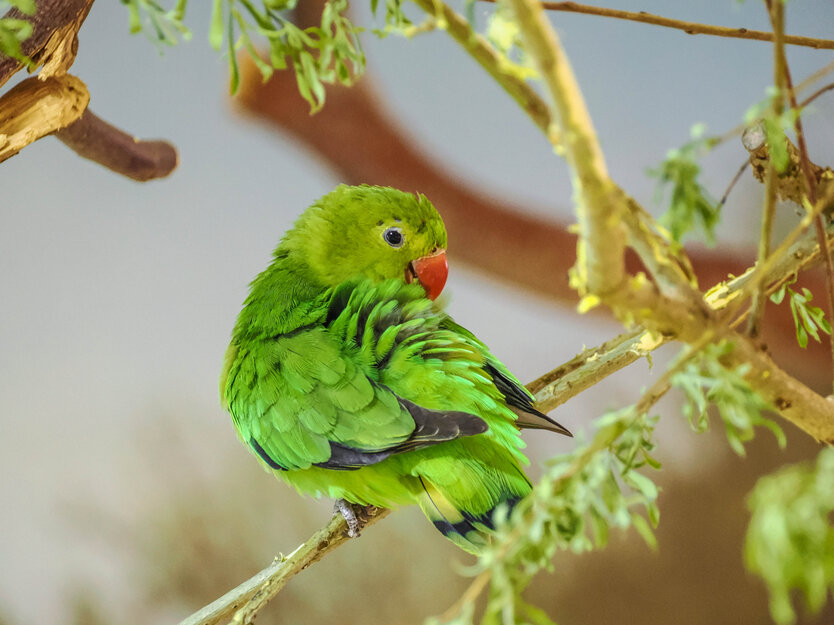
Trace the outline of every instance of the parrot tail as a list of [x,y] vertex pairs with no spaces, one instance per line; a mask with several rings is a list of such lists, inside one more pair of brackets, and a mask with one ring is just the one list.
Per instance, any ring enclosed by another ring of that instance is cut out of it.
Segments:
[[[479,514],[474,514],[457,509],[444,494],[423,477],[418,477],[422,486],[422,491],[418,497],[418,502],[424,514],[444,536],[466,551],[473,554],[478,555],[490,539],[490,533],[494,528],[492,517],[495,508]],[[512,507],[519,501],[520,497],[512,497],[502,502]]]

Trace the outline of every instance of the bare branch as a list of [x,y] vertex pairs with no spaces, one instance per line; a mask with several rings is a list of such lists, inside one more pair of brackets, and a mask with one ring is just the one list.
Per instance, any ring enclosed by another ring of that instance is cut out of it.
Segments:
[[10,158],[31,143],[71,124],[81,117],[89,101],[89,94],[83,82],[73,75],[56,76],[43,80],[34,77],[24,80],[0,98],[0,162]]
[[649,332],[642,328],[636,328],[593,348],[587,349],[569,361],[528,384],[527,388],[535,395],[537,408],[543,412],[549,412],[624,367],[647,355],[667,341],[660,335]]
[[[683,21],[647,13],[643,11],[635,12],[584,5],[573,2],[542,2],[542,6],[547,10],[593,15],[637,22],[681,30],[690,35],[702,34],[723,37],[772,42],[774,38],[773,33],[739,28],[726,27]],[[834,49],[834,40],[812,38],[808,37],[785,35],[786,44],[822,49]],[[497,0],[481,0],[487,2],[494,2]]]
[[413,0],[428,14],[434,16],[445,24],[445,29],[496,81],[519,105],[546,135],[550,132],[551,117],[546,104],[524,80],[504,70],[503,60],[500,53],[481,35],[475,32],[465,18],[454,11],[445,3],[438,0]]
[[[21,51],[35,63],[29,70],[42,64],[45,66],[41,73],[44,78],[53,75],[60,75],[66,72],[73,63],[77,49],[77,34],[91,7],[94,0],[36,0],[36,13],[28,17],[16,9],[9,10],[5,16],[28,21],[33,25],[33,34],[21,43]],[[15,59],[0,54],[0,87],[15,73],[24,67]]]
[[[816,205],[818,196],[817,182],[813,166],[809,158],[801,116],[785,51],[784,40],[784,17],[785,7],[783,2],[773,2],[769,0],[766,3],[775,35],[775,62],[776,84],[780,91],[780,96],[785,93],[792,109],[796,111],[794,125],[799,151],[804,194],[812,206]],[[827,277],[826,289],[828,305],[829,319],[834,315],[834,266],[830,254],[826,253],[824,257]],[[815,220],[815,228],[821,250],[828,250],[828,245],[824,217],[819,213]],[[829,333],[829,346],[834,364],[834,334]]]
[[140,182],[167,176],[176,168],[178,160],[175,147],[166,141],[158,140],[139,140],[102,120],[87,109],[82,116],[73,124],[55,133],[55,136],[81,156],[98,163],[118,173]]
[[[347,525],[341,514],[335,514],[328,523],[288,556],[279,558],[263,570],[202,609],[182,621],[179,625],[216,625],[227,621],[235,625],[248,625],[256,615],[286,584],[291,578],[349,540],[347,533]],[[364,519],[366,528],[390,514],[389,509],[366,508],[367,514]]]

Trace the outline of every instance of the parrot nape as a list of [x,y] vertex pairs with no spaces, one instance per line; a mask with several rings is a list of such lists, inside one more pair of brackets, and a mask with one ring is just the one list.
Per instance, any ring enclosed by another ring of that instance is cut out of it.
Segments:
[[266,468],[302,493],[335,498],[356,504],[389,507],[416,503],[443,534],[465,550],[475,553],[489,540],[493,510],[502,503],[511,506],[530,492],[532,485],[520,466],[526,463],[518,428],[540,428],[570,435],[569,431],[534,408],[532,396],[476,336],[457,324],[434,302],[447,278],[446,231],[439,214],[426,198],[384,187],[341,185],[308,208],[278,243],[272,263],[256,277],[233,330],[220,381],[221,402],[232,418],[240,438]]

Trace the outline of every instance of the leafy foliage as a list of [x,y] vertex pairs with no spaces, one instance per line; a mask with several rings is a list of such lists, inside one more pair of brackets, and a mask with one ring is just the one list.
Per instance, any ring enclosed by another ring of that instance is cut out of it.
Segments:
[[697,159],[714,146],[716,140],[703,138],[704,127],[696,124],[691,131],[692,140],[680,148],[671,150],[657,169],[649,170],[649,175],[658,179],[657,194],[659,198],[663,196],[667,188],[671,188],[669,207],[667,211],[660,219],[661,224],[668,228],[673,240],[678,243],[682,242],[685,235],[699,224],[705,235],[708,243],[713,244],[715,240],[715,228],[720,220],[720,207],[709,195],[699,182],[700,168]]
[[748,569],[764,579],[770,594],[770,610],[775,621],[781,625],[793,623],[797,618],[789,595],[794,589],[801,592],[809,609],[816,614],[823,607],[829,591],[834,591],[834,491],[834,449],[824,448],[819,455],[815,466],[809,463],[790,466],[759,480],[748,501],[752,514],[745,545],[745,559]]
[[779,290],[772,294],[770,300],[779,305],[784,299],[787,292],[789,298],[789,302],[795,325],[798,344],[804,349],[808,344],[809,334],[816,342],[820,342],[819,329],[830,335],[832,330],[831,325],[825,317],[825,313],[821,308],[809,305],[814,296],[809,289],[803,287],[801,293],[794,291],[789,285],[795,283],[796,278],[784,284]]
[[[320,25],[302,29],[281,14],[281,10],[294,8],[298,0],[261,0],[260,8],[250,0],[214,0],[209,38],[212,46],[219,50],[226,41],[231,71],[230,91],[235,94],[239,86],[240,77],[236,54],[241,47],[245,49],[260,71],[265,81],[276,70],[283,70],[290,64],[294,67],[299,92],[310,104],[314,111],[320,109],[326,97],[323,84],[337,82],[349,85],[364,71],[365,59],[358,37],[359,29],[352,24],[346,15],[348,0],[328,0],[322,13]],[[254,47],[253,36],[259,36],[265,39],[269,49],[268,60],[263,59]]]
[[[402,8],[403,0],[385,0],[385,12],[384,16],[385,22],[385,30],[375,30],[374,32],[380,36],[384,36],[390,32],[402,32],[409,28],[412,24],[411,20],[406,16]],[[378,13],[378,8],[379,0],[371,0],[371,10],[375,17]]]
[[178,0],[174,8],[167,11],[154,0],[121,0],[128,10],[129,16],[130,32],[134,34],[142,32],[153,42],[159,46],[169,46],[176,45],[180,38],[187,40],[192,36],[190,32],[183,22],[187,0]]
[[[28,64],[31,60],[22,52],[21,45],[33,32],[32,24],[26,20],[12,17],[2,17],[0,21],[0,55],[5,55],[15,59],[24,64]],[[25,15],[33,15],[37,9],[34,0],[0,0],[0,14],[4,14],[11,8],[15,8]]]
[[756,426],[764,426],[772,431],[781,447],[786,444],[785,435],[777,423],[764,416],[762,412],[772,407],[750,387],[745,379],[750,367],[747,363],[728,370],[721,363],[721,358],[732,351],[733,345],[725,340],[707,346],[672,376],[671,383],[684,392],[686,399],[683,411],[693,429],[700,432],[706,431],[709,427],[707,411],[710,403],[715,404],[725,427],[727,437],[731,447],[739,455],[745,455],[744,443],[752,439]]
[[[656,546],[651,526],[657,525],[659,514],[656,502],[658,490],[653,481],[637,471],[646,466],[659,469],[659,464],[651,455],[654,448],[652,437],[656,419],[639,413],[632,407],[603,417],[596,422],[597,432],[591,443],[551,460],[549,469],[530,495],[516,505],[510,514],[500,508],[495,517],[497,531],[493,541],[470,571],[477,581],[489,577],[490,585],[483,623],[551,623],[543,612],[523,600],[521,594],[537,571],[551,567],[551,559],[558,549],[581,552],[605,545],[611,528],[635,527],[651,547]],[[459,612],[449,623],[472,623],[472,601],[463,603]],[[648,519],[640,514],[639,509],[645,509]]]

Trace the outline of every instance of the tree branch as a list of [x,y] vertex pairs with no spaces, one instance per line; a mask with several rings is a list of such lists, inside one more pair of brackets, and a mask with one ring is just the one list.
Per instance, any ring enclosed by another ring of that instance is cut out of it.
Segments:
[[[785,51],[784,38],[784,3],[768,0],[766,4],[775,36],[775,83],[780,92],[778,97],[787,97],[789,105],[796,113],[794,125],[799,151],[804,196],[808,198],[811,205],[816,205],[818,197],[817,181],[813,167],[809,157],[799,108]],[[830,254],[826,254],[824,258],[827,278],[826,290],[828,303],[829,319],[834,318],[834,266]],[[821,250],[827,250],[828,245],[823,215],[817,214],[815,221],[815,228]],[[829,334],[829,344],[832,360],[834,364],[834,334]]]
[[[702,34],[723,37],[772,42],[774,38],[773,33],[739,28],[726,27],[683,21],[647,13],[643,11],[635,12],[583,5],[573,2],[541,2],[542,6],[547,10],[593,15],[637,22],[681,30],[690,35]],[[834,40],[812,38],[808,37],[786,35],[784,40],[786,44],[822,49],[834,49]],[[481,0],[485,2],[496,2],[496,0]]]
[[529,0],[510,0],[527,53],[531,56],[553,101],[551,118],[558,123],[564,155],[572,172],[580,237],[577,249],[577,285],[581,295],[590,294],[603,298],[621,288],[625,280],[625,230],[621,222],[621,215],[624,210],[625,196],[609,177],[601,150],[588,111],[572,70],[555,32],[545,15],[540,3]]
[[[291,578],[349,540],[347,533],[347,525],[342,515],[337,513],[331,519],[328,524],[318,531],[288,556],[280,556],[272,564],[210,604],[183,620],[179,625],[215,625],[227,621],[232,625],[249,625],[256,615],[286,584]],[[389,509],[367,508],[364,527],[372,525],[390,513]]]
[[[73,63],[77,49],[77,33],[88,14],[94,0],[36,0],[36,13],[30,16],[23,14],[17,9],[10,9],[5,16],[28,21],[33,25],[33,34],[21,43],[21,51],[33,61],[30,71],[43,64],[42,77],[64,74]],[[4,85],[12,75],[23,68],[22,64],[13,58],[0,55],[0,86]]]
[[12,157],[29,144],[45,136],[70,125],[81,117],[89,101],[89,94],[83,82],[74,76],[65,75],[52,77],[43,80],[34,77],[24,80],[0,98],[0,162]]
[[[793,202],[800,206],[803,206],[803,170],[802,159],[799,149],[788,137],[784,137],[788,154],[788,163],[783,172],[777,172],[776,183],[776,192],[780,200]],[[742,136],[742,143],[748,152],[753,175],[760,182],[765,182],[767,169],[770,164],[770,148],[767,143],[767,138],[761,123],[746,128]],[[834,185],[834,171],[829,167],[824,168],[809,161],[810,172],[814,179],[819,196],[825,195],[830,187]]]
[[176,148],[164,140],[140,140],[105,122],[87,109],[75,123],[55,133],[56,137],[82,157],[93,161],[134,180],[142,182],[167,176],[175,169],[178,163]]
[[546,136],[551,130],[551,117],[547,105],[531,87],[524,80],[513,74],[504,70],[505,61],[500,53],[481,35],[475,32],[467,20],[453,10],[445,3],[438,0],[412,0],[427,13],[443,23],[448,34],[464,48],[495,80],[519,105]]
[[[39,65],[43,66],[37,78],[26,79],[0,98],[0,162],[14,155],[27,145],[52,133],[82,157],[95,161],[116,172],[138,181],[145,181],[166,176],[177,166],[176,148],[164,141],[144,141],[136,139],[85,110],[90,96],[80,79],[65,74],[74,62],[77,49],[77,34],[92,5],[93,0],[36,0],[36,14],[27,17],[14,8],[6,16],[28,20],[33,26],[33,34],[21,44],[22,52],[32,60],[30,71]],[[0,87],[23,66],[15,59],[0,55]]]

